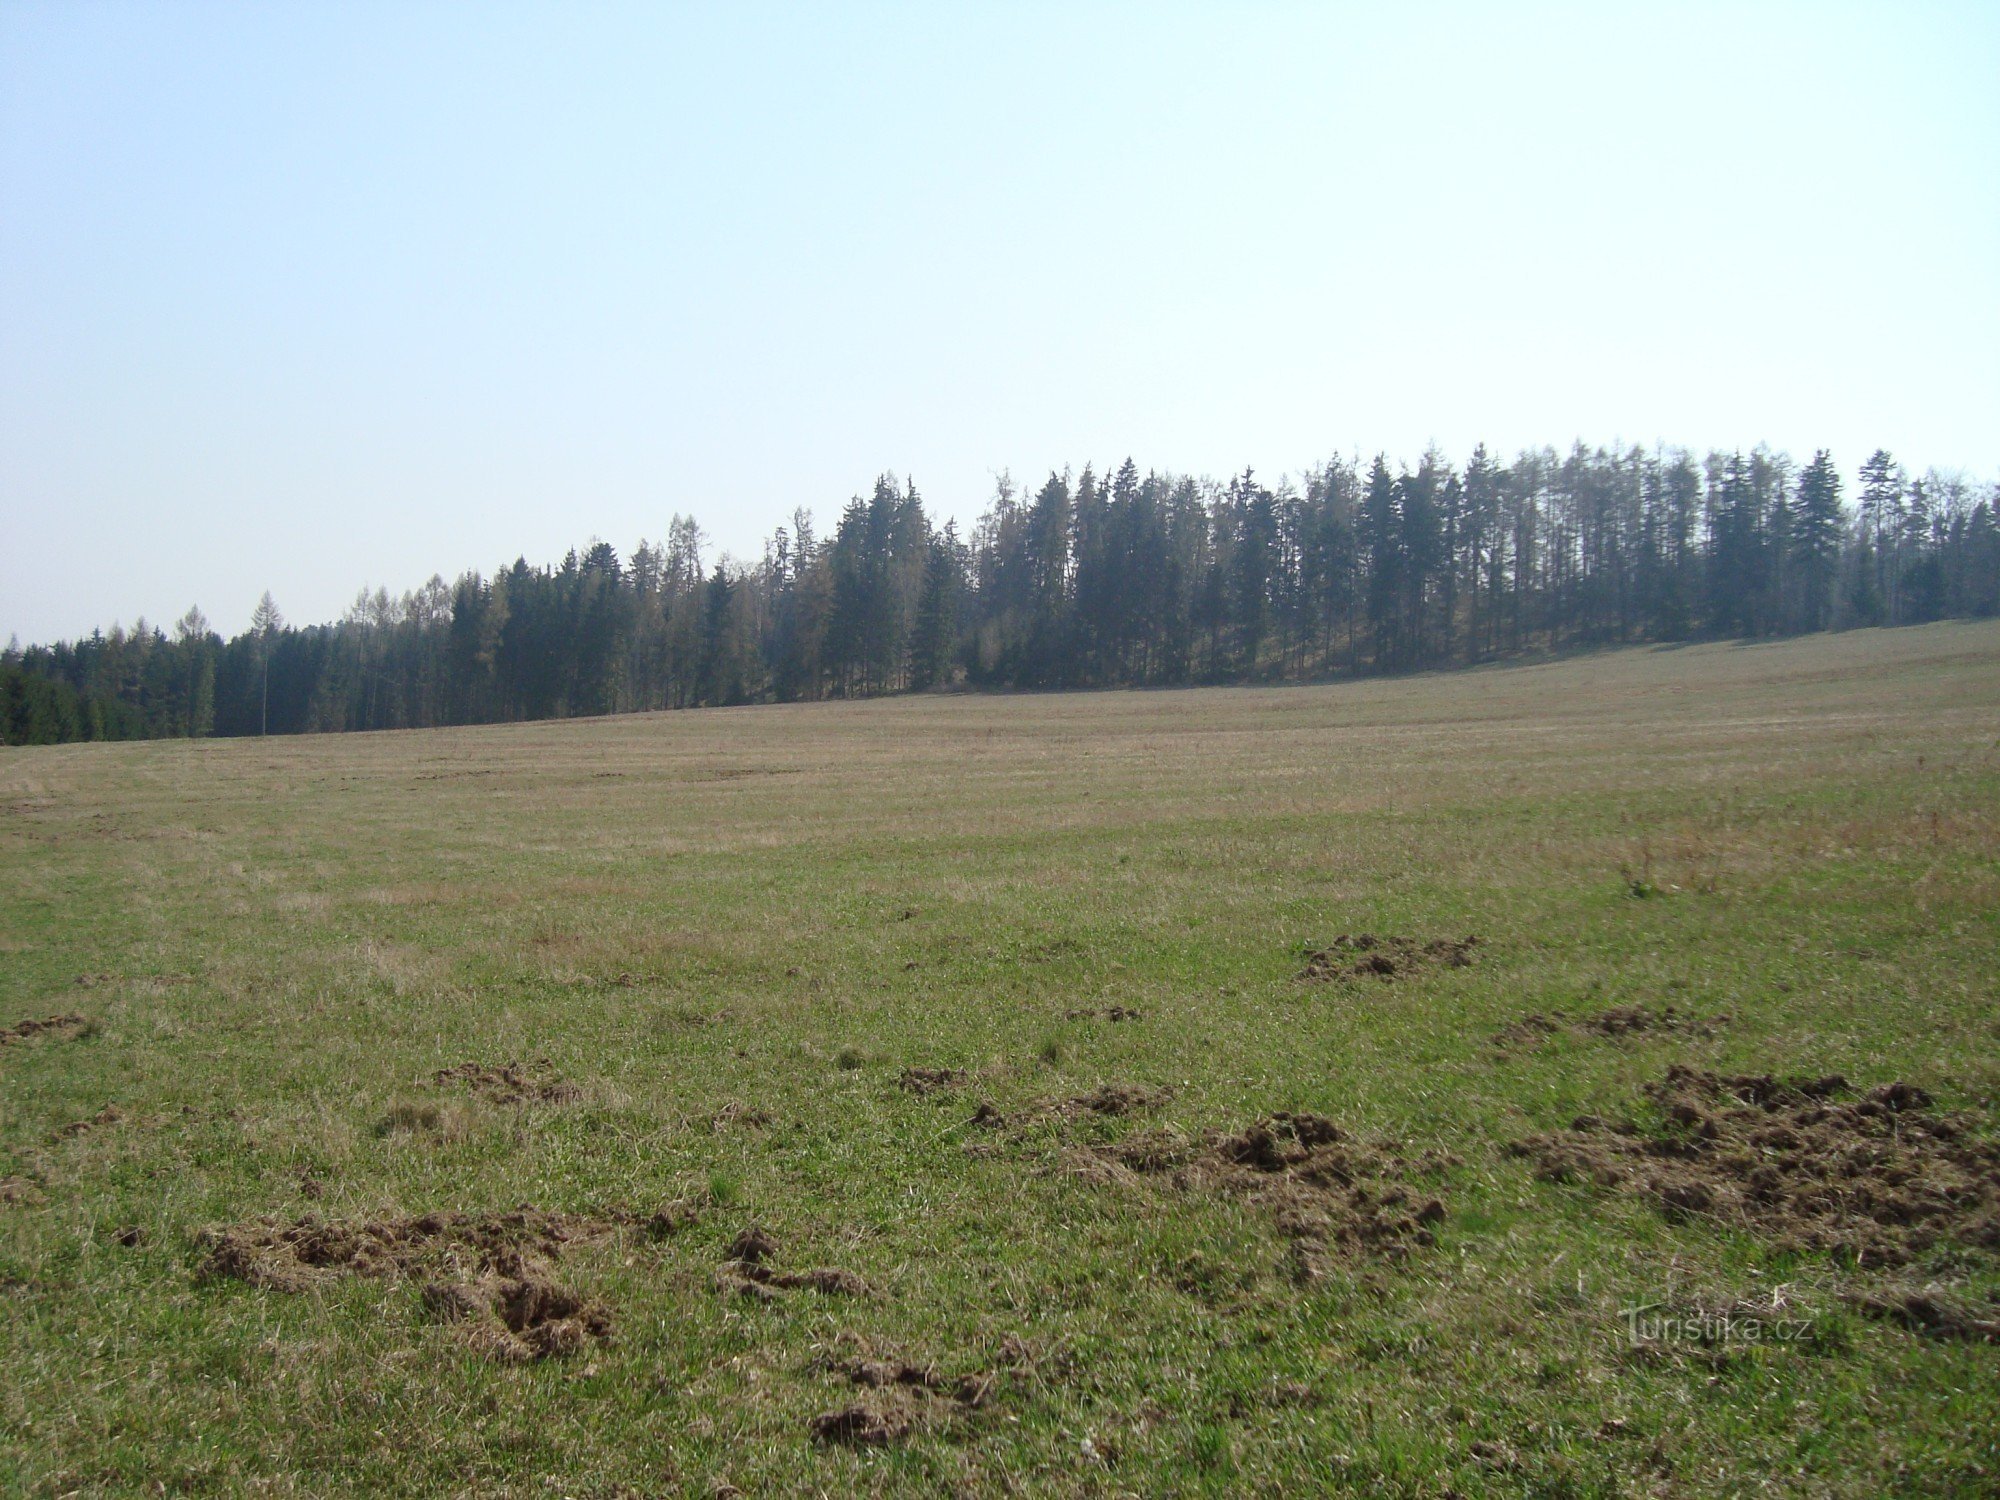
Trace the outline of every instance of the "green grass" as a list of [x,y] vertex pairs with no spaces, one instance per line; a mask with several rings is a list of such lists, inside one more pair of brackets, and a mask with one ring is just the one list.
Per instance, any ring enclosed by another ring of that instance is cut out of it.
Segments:
[[[1924,1338],[1849,1311],[1841,1296],[1890,1274],[1780,1252],[1751,1232],[1536,1178],[1504,1145],[1587,1112],[1623,1115],[1669,1064],[1917,1081],[1991,1138],[2000,1068],[2000,626],[1951,625],[1758,645],[1616,652],[1530,667],[1341,686],[826,704],[412,734],[20,749],[0,757],[0,1024],[75,1010],[92,1028],[0,1049],[0,1170],[33,1190],[0,1210],[0,1489],[32,1493],[706,1494],[967,1493],[1986,1494],[2000,1484],[2000,1349]],[[569,1358],[500,1366],[425,1314],[416,1283],[344,1277],[303,1295],[201,1277],[200,1229],[266,1216],[343,1219],[510,1207],[646,1213],[675,1198],[703,1205],[696,1225],[659,1242],[635,1230],[569,1254],[562,1279],[610,1305],[617,1338]],[[1400,1262],[1350,1257],[1301,1285],[1271,1214],[1227,1196],[1075,1172],[1082,1149],[1165,1123],[1194,1138],[1280,1110],[1319,1111],[1353,1132],[1448,1151],[1438,1243]],[[905,1440],[868,1451],[814,1443],[810,1418],[866,1397],[823,1366],[858,1348],[997,1381],[979,1410],[941,1401]],[[1763,1298],[1775,1285],[1816,1316],[1813,1338],[1784,1346],[1629,1349],[1620,1308]],[[1484,939],[1478,963],[1378,984],[1300,984],[1302,946],[1359,931]],[[841,1265],[876,1289],[862,1300],[795,1291],[764,1305],[716,1289],[728,1243],[750,1223],[769,1229],[787,1266]],[[1623,1003],[1731,1016],[1713,1035],[1557,1036],[1507,1055],[1488,1039],[1527,1012],[1579,1014]],[[515,1107],[429,1081],[440,1067],[537,1059],[583,1091],[573,1102]],[[2000,1287],[1992,1251],[1947,1244],[1900,1273],[1976,1300]],[[1067,1122],[1037,1111],[1106,1082],[1171,1088],[1158,1114]],[[922,1097],[895,1084],[905,1066],[967,1068],[967,1086]],[[1018,1123],[997,1133],[966,1124],[983,1099]],[[52,1140],[113,1103],[122,1120]],[[1136,1022],[1068,1017],[1119,1004]]]

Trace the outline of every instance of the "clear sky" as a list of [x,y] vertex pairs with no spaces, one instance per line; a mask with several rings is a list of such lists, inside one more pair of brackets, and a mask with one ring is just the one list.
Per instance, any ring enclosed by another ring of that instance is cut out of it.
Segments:
[[934,509],[971,521],[1005,467],[1025,481],[1086,460],[1205,474],[1294,472],[1331,454],[1623,441],[1832,450],[1850,475],[1869,450],[2000,478],[2000,4],[1023,5],[125,4],[0,0],[0,639],[48,640],[140,615],[167,624],[194,602],[233,633],[267,586],[295,623],[336,617],[359,588],[560,555],[598,535],[625,552],[691,510],[721,547],[746,558],[796,505],[830,520],[883,469],[911,474]]

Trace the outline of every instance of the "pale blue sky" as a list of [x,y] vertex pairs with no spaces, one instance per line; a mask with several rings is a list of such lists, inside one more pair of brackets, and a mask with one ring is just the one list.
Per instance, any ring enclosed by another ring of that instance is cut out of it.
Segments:
[[831,519],[884,468],[911,473],[933,506],[970,522],[1004,466],[1026,481],[1070,462],[1278,475],[1340,452],[1608,441],[1831,448],[1849,473],[1878,444],[1912,464],[2000,470],[2000,4],[591,6],[0,3],[0,638],[51,639],[143,613],[164,624],[197,601],[220,629],[239,630],[266,586],[295,622],[335,617],[363,583],[403,587],[604,537],[623,551],[691,510],[724,548],[745,557],[798,504]]

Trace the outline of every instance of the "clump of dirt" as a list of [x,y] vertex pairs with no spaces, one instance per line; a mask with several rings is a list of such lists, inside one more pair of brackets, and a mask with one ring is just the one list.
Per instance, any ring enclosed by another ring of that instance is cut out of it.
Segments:
[[1503,1051],[1532,1050],[1554,1035],[1566,1031],[1614,1039],[1652,1034],[1677,1034],[1710,1037],[1732,1020],[1727,1013],[1702,1018],[1670,1005],[1657,1009],[1634,1005],[1612,1007],[1593,1015],[1582,1017],[1550,1016],[1532,1012],[1494,1032],[1490,1042]]
[[1412,1161],[1393,1143],[1360,1141],[1320,1115],[1281,1113],[1255,1121],[1241,1131],[1191,1141],[1171,1131],[1145,1132],[1094,1153],[1096,1159],[1141,1175],[1165,1175],[1182,1190],[1225,1193],[1268,1210],[1294,1245],[1295,1269],[1301,1280],[1317,1279],[1336,1258],[1367,1256],[1398,1260],[1435,1243],[1434,1227],[1447,1217],[1443,1200],[1403,1180],[1450,1164],[1450,1158],[1434,1152]]
[[732,1100],[710,1118],[710,1129],[716,1133],[737,1126],[754,1129],[762,1128],[770,1124],[770,1117],[763,1109]]
[[546,1074],[551,1065],[547,1059],[536,1059],[532,1066],[513,1063],[495,1066],[468,1061],[436,1072],[431,1080],[435,1085],[462,1081],[472,1093],[493,1098],[508,1104],[557,1103],[571,1102],[580,1097],[582,1090],[574,1084],[558,1079],[535,1077],[537,1073]]
[[1827,1252],[1862,1264],[1899,1265],[1944,1239],[2000,1249],[2000,1144],[1977,1141],[1961,1119],[1934,1112],[1929,1094],[1903,1081],[1879,1086],[1857,1099],[1843,1077],[1781,1080],[1770,1075],[1722,1075],[1676,1066],[1646,1090],[1659,1118],[1651,1126],[1580,1116],[1567,1132],[1542,1134],[1510,1144],[1509,1153],[1532,1161],[1544,1180],[1583,1182],[1650,1200],[1671,1216],[1704,1216],[1740,1225],[1791,1249]]
[[1616,1006],[1581,1021],[1578,1029],[1601,1036],[1614,1037],[1651,1033],[1681,1033],[1707,1037],[1730,1022],[1731,1016],[1722,1013],[1705,1019],[1669,1006],[1656,1010],[1640,1006]]
[[904,1069],[898,1079],[900,1089],[922,1096],[959,1087],[967,1081],[968,1075],[965,1069],[910,1067]]
[[729,1252],[729,1259],[736,1262],[750,1264],[761,1264],[777,1253],[776,1240],[763,1228],[753,1224],[740,1231],[732,1243]]
[[1113,1005],[1102,1009],[1088,1008],[1069,1009],[1065,1014],[1066,1020],[1078,1020],[1101,1019],[1114,1023],[1143,1020],[1143,1011],[1120,1005]]
[[861,1340],[848,1340],[860,1344],[863,1352],[845,1357],[821,1355],[814,1365],[871,1393],[865,1400],[818,1415],[810,1425],[818,1441],[863,1446],[878,1446],[895,1442],[946,1413],[979,1410],[987,1405],[996,1384],[996,1375],[979,1371],[948,1378],[933,1364],[916,1364],[900,1358],[875,1356]]
[[777,1252],[777,1244],[767,1231],[753,1225],[738,1234],[717,1276],[717,1288],[762,1301],[774,1300],[782,1291],[812,1290],[831,1295],[868,1297],[873,1291],[860,1275],[838,1268],[826,1267],[795,1271],[781,1271],[768,1263]]
[[985,1404],[993,1386],[993,1377],[982,1373],[972,1373],[953,1378],[942,1377],[933,1366],[919,1366],[904,1361],[856,1357],[834,1367],[857,1386],[875,1389],[893,1387],[920,1390],[929,1394],[946,1397],[966,1408],[976,1408]]
[[1164,1087],[1152,1088],[1135,1085],[1105,1084],[1090,1092],[1060,1101],[1050,1107],[1049,1112],[1064,1119],[1075,1119],[1090,1115],[1116,1117],[1160,1108],[1172,1098],[1172,1089]]
[[485,1213],[445,1212],[379,1220],[329,1221],[313,1213],[289,1222],[270,1218],[202,1232],[198,1241],[211,1252],[202,1274],[233,1277],[278,1291],[302,1291],[344,1273],[379,1278],[403,1277],[436,1264],[518,1276],[524,1267],[557,1261],[570,1245],[602,1239],[615,1226],[608,1219],[523,1208]]
[[1504,1051],[1519,1048],[1531,1049],[1538,1046],[1548,1037],[1564,1029],[1565,1022],[1534,1011],[1496,1031],[1491,1038],[1492,1044]]
[[11,1205],[38,1202],[45,1196],[38,1184],[29,1178],[17,1175],[0,1177],[0,1205]]
[[510,1363],[576,1352],[592,1341],[610,1337],[612,1325],[607,1308],[555,1282],[552,1269],[569,1246],[605,1237],[614,1226],[611,1220],[523,1208],[494,1213],[436,1213],[399,1219],[329,1222],[313,1214],[291,1222],[263,1220],[203,1232],[198,1241],[211,1251],[199,1274],[209,1278],[232,1278],[280,1292],[302,1292],[345,1274],[381,1279],[423,1278],[425,1306],[446,1320],[468,1322],[467,1337],[483,1354]]
[[1854,1295],[1848,1299],[1851,1305],[1867,1316],[1893,1322],[1915,1333],[1931,1338],[1992,1343],[2000,1342],[2000,1305],[1989,1305],[1985,1310],[1975,1309],[1956,1296],[1935,1288],[1895,1287]]
[[982,1101],[977,1107],[974,1114],[967,1123],[972,1127],[981,1129],[992,1130],[1003,1128],[1007,1122],[1005,1115],[990,1101]]
[[91,1023],[81,1014],[69,1013],[38,1019],[26,1019],[9,1028],[0,1029],[0,1047],[11,1046],[37,1036],[52,1033],[61,1039],[71,1039],[81,1034]]
[[701,1211],[699,1205],[686,1199],[678,1199],[664,1205],[645,1220],[645,1230],[651,1238],[658,1240],[670,1238],[699,1222]]
[[1462,939],[1437,939],[1423,941],[1409,937],[1364,933],[1337,936],[1329,945],[1306,953],[1306,965],[1298,977],[1303,980],[1332,981],[1373,978],[1385,981],[1411,977],[1432,968],[1461,968],[1471,964],[1482,939],[1470,935]]
[[858,1403],[844,1408],[820,1414],[811,1420],[810,1429],[814,1440],[822,1443],[863,1447],[886,1446],[907,1437],[914,1425],[910,1412],[896,1407],[883,1409]]
[[124,1113],[116,1104],[105,1107],[89,1118],[72,1122],[59,1128],[51,1134],[50,1141],[60,1141],[86,1134],[94,1130],[119,1123],[125,1118]]
[[467,1337],[476,1349],[501,1363],[522,1363],[580,1352],[592,1342],[608,1340],[614,1328],[605,1306],[543,1277],[486,1275],[470,1282],[429,1283],[423,1291],[425,1306],[443,1320],[468,1322]]

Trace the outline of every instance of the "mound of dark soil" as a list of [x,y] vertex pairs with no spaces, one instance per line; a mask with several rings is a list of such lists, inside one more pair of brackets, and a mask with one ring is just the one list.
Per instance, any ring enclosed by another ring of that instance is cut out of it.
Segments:
[[777,1252],[776,1241],[765,1230],[753,1225],[738,1234],[716,1279],[720,1289],[762,1301],[774,1300],[782,1291],[811,1290],[830,1295],[865,1297],[873,1294],[867,1282],[855,1273],[832,1267],[814,1268],[801,1271],[781,1271],[768,1263]]
[[1066,1011],[1065,1020],[1101,1019],[1114,1023],[1142,1020],[1144,1015],[1140,1010],[1119,1005],[1113,1005],[1105,1008],[1077,1008]]
[[[529,1068],[517,1063],[494,1066],[469,1061],[435,1072],[432,1083],[463,1082],[473,1093],[514,1104],[571,1102],[581,1096],[581,1090],[575,1085],[561,1080],[534,1077]],[[535,1072],[546,1073],[550,1065],[546,1059],[537,1059],[532,1066]]]
[[27,1019],[9,1028],[0,1029],[0,1047],[10,1046],[43,1034],[53,1034],[62,1039],[77,1037],[89,1024],[87,1018],[79,1014],[70,1013],[39,1019]]
[[1478,938],[1420,940],[1404,936],[1388,936],[1364,933],[1337,936],[1328,946],[1307,952],[1306,965],[1298,977],[1303,980],[1334,981],[1372,978],[1386,981],[1411,977],[1433,968],[1458,968],[1470,965],[1481,942]]
[[280,1292],[302,1292],[344,1274],[381,1279],[423,1278],[425,1306],[449,1321],[467,1321],[469,1341],[489,1356],[511,1363],[574,1352],[612,1332],[608,1309],[554,1281],[553,1267],[571,1245],[603,1238],[615,1226],[610,1220],[524,1208],[496,1213],[437,1213],[399,1219],[329,1222],[313,1214],[291,1222],[265,1220],[203,1232],[199,1240],[211,1250],[201,1275],[239,1279]]
[[1902,1082],[1883,1085],[1858,1098],[1842,1077],[1781,1080],[1769,1075],[1718,1075],[1677,1066],[1647,1091],[1659,1119],[1649,1126],[1582,1116],[1565,1132],[1539,1135],[1511,1144],[1510,1154],[1530,1159],[1544,1180],[1582,1182],[1648,1199],[1672,1216],[1700,1215],[1739,1225],[1790,1248],[1828,1252],[1865,1264],[1900,1264],[1944,1239],[2000,1249],[2000,1145],[1975,1140],[1961,1120],[1935,1112],[1925,1091]]
[[1449,1163],[1436,1153],[1412,1162],[1392,1142],[1361,1142],[1319,1115],[1282,1113],[1256,1121],[1238,1133],[1212,1135],[1197,1144],[1170,1132],[1145,1132],[1096,1155],[1135,1173],[1167,1176],[1178,1189],[1229,1194],[1270,1212],[1294,1245],[1296,1268],[1302,1280],[1318,1278],[1334,1258],[1362,1256],[1401,1260],[1414,1249],[1433,1245],[1434,1227],[1447,1216],[1442,1200],[1403,1180]]

